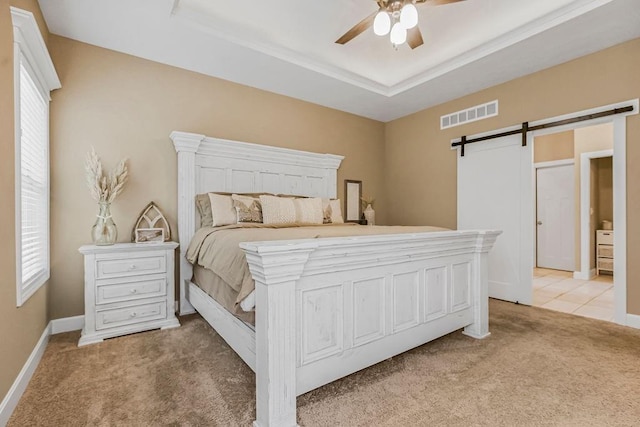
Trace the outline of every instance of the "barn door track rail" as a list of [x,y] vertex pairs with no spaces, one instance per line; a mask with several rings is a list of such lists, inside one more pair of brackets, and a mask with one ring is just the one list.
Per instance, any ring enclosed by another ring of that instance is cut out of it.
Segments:
[[634,106],[631,105],[600,112],[585,115],[567,119],[555,121],[534,126],[529,127],[529,122],[523,122],[521,128],[471,139],[467,139],[467,136],[462,136],[460,141],[456,141],[451,144],[452,148],[461,147],[460,152],[462,158],[465,154],[465,146],[469,144],[480,142],[512,135],[522,134],[522,147],[527,146],[527,133],[533,131],[561,126],[584,121],[630,112],[634,110]]

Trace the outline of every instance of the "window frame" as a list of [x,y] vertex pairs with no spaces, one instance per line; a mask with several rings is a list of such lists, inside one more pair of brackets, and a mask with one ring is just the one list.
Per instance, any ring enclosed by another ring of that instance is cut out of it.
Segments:
[[[50,279],[50,187],[51,183],[50,170],[50,91],[62,87],[59,80],[36,21],[33,13],[10,6],[14,37],[14,124],[15,142],[14,146],[15,154],[15,235],[16,257],[16,301],[18,307],[22,306],[29,298]],[[21,64],[35,85],[38,92],[42,98],[46,110],[44,126],[46,130],[45,135],[45,174],[46,180],[45,187],[46,249],[43,269],[24,284],[22,274],[22,178],[21,155],[22,146],[21,137],[22,120],[21,113],[22,98],[20,88],[20,83],[22,74]]]

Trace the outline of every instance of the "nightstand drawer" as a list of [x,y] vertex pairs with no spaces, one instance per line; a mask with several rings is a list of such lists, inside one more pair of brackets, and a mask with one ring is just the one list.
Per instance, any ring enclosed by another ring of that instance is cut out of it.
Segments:
[[120,257],[116,258],[109,258],[105,257],[96,259],[96,279],[102,279],[129,276],[152,274],[166,272],[166,257],[164,253],[151,252],[143,254],[142,256],[138,254],[124,258]]
[[127,325],[166,318],[166,300],[156,302],[133,306],[108,310],[98,311],[96,314],[96,329],[99,330]]
[[128,301],[145,298],[160,297],[166,295],[167,290],[166,281],[166,277],[160,276],[161,277],[141,278],[135,281],[131,281],[116,283],[111,283],[105,284],[97,283],[96,302],[97,305],[117,302]]

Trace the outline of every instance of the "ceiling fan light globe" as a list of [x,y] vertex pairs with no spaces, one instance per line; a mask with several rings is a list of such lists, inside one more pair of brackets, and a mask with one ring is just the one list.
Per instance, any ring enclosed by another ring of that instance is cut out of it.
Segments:
[[396,45],[400,45],[406,42],[407,38],[407,31],[404,27],[400,22],[396,22],[391,30],[390,35],[390,40],[392,44]]
[[418,24],[418,13],[416,8],[414,4],[408,2],[401,10],[400,18],[400,22],[405,29],[410,29],[414,27]]
[[374,20],[374,24],[373,26],[375,35],[382,36],[389,34],[391,27],[391,21],[390,17],[388,13],[384,11],[380,11],[376,16]]

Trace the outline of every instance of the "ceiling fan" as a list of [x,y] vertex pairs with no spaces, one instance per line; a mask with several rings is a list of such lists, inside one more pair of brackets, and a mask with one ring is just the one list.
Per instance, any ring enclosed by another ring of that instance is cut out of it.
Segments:
[[370,15],[354,26],[334,43],[345,44],[363,32],[370,27],[373,26],[375,34],[382,36],[390,33],[390,40],[395,47],[407,42],[413,50],[423,44],[423,40],[420,30],[417,25],[418,21],[418,15],[415,4],[423,3],[433,6],[444,5],[465,0],[375,0],[379,7],[379,10]]

